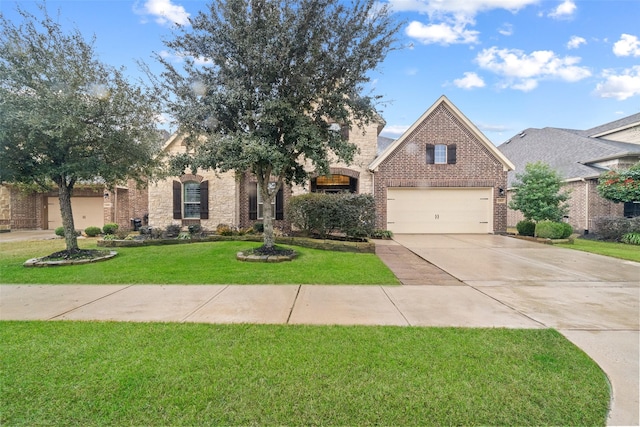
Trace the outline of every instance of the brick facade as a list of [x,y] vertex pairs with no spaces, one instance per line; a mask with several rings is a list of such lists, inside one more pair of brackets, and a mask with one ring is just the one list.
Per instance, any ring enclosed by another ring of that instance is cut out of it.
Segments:
[[[437,187],[441,188],[482,187],[493,189],[493,225],[495,233],[506,232],[506,221],[507,209],[503,194],[506,188],[507,172],[503,164],[479,138],[475,132],[462,122],[446,103],[442,102],[435,107],[410,133],[403,136],[394,151],[379,164],[375,173],[375,194],[377,214],[377,227],[387,229],[387,187]],[[426,148],[427,144],[456,144],[456,164],[426,164]]]

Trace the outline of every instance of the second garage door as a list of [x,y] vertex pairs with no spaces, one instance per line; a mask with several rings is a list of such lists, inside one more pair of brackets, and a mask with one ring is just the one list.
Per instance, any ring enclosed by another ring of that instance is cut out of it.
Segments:
[[410,233],[493,233],[493,217],[492,188],[387,188],[387,229],[397,234]]

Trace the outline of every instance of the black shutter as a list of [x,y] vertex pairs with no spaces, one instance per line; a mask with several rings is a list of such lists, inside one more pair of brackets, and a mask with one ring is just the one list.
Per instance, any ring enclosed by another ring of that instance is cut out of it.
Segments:
[[208,202],[209,198],[208,193],[208,181],[207,180],[200,182],[200,219],[209,219],[209,206]]
[[452,144],[447,146],[447,163],[450,164],[456,164],[456,144]]
[[181,182],[177,181],[173,181],[173,219],[182,219],[182,186]]
[[435,162],[435,146],[432,144],[427,144],[426,147],[426,163],[429,164],[434,164]]
[[275,211],[275,219],[278,220],[283,220],[284,218],[284,205],[283,194],[283,190],[284,189],[280,188],[276,196]]
[[249,220],[257,220],[257,212],[258,208],[257,201],[257,183],[248,183],[246,187],[247,192],[249,200]]

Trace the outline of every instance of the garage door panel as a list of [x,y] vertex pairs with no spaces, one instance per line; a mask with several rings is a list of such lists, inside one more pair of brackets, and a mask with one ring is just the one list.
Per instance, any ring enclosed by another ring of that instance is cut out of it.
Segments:
[[388,229],[398,234],[407,233],[488,233],[492,232],[493,223],[492,188],[461,188],[457,189],[411,188],[388,188],[388,194],[387,209]]
[[[74,220],[74,225],[77,230],[83,230],[90,226],[96,226],[100,227],[104,226],[103,198],[99,197],[72,197],[71,201]],[[62,226],[62,222],[59,199],[56,197],[48,197],[48,229],[53,229]]]

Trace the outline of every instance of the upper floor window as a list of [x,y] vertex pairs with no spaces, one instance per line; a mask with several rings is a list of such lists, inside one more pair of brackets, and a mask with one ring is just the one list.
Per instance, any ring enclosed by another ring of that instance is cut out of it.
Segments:
[[447,145],[443,144],[426,144],[426,164],[456,164],[456,144],[451,144]]

